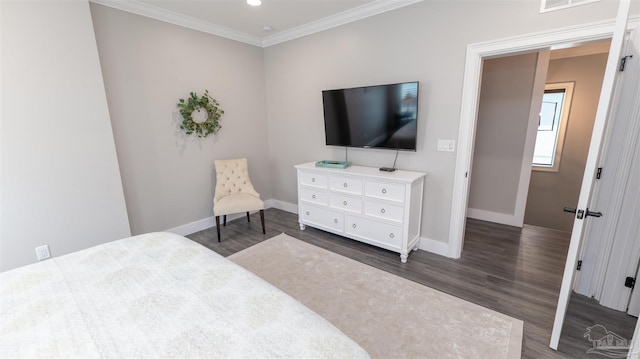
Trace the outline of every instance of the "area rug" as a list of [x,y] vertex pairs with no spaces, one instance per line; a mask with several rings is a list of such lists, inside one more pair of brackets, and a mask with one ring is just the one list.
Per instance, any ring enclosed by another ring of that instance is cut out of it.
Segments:
[[492,358],[520,358],[523,334],[523,322],[519,320],[477,305],[312,245],[284,234],[272,238],[232,255],[228,258],[284,291],[329,321],[363,347],[374,358]]

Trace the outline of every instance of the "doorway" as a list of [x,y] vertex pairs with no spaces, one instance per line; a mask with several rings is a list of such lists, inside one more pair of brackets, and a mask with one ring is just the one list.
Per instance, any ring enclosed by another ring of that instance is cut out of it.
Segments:
[[[468,177],[470,173],[474,142],[475,124],[480,76],[483,59],[501,55],[534,51],[564,43],[592,41],[612,37],[611,53],[608,60],[591,143],[585,173],[590,174],[583,178],[574,224],[560,291],[550,346],[555,349],[558,344],[560,333],[566,312],[575,272],[578,261],[577,257],[585,227],[590,221],[583,220],[589,216],[593,216],[597,213],[588,210],[593,192],[597,164],[610,109],[616,84],[618,61],[627,27],[627,20],[629,9],[629,2],[624,1],[620,3],[617,19],[604,26],[597,25],[574,28],[492,42],[468,45],[464,79],[459,138],[459,149],[457,153],[456,171],[454,175],[454,191],[451,216],[449,252],[451,257],[459,258],[462,250],[468,193]],[[627,101],[638,102],[625,94],[616,93]],[[619,111],[614,111],[618,116]]]

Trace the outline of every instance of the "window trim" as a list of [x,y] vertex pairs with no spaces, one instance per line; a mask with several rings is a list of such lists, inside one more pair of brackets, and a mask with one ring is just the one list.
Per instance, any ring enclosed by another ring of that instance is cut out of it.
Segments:
[[562,82],[558,83],[550,83],[545,85],[545,91],[550,90],[554,90],[565,89],[565,95],[563,103],[555,149],[553,160],[553,165],[549,166],[539,165],[532,164],[532,170],[547,172],[558,172],[561,160],[567,124],[568,124],[575,82]]

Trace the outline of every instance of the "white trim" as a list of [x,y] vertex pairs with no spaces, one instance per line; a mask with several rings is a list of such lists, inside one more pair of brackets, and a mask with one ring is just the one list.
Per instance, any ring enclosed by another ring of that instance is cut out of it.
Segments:
[[128,12],[199,31],[263,48],[301,37],[376,15],[416,3],[423,0],[376,0],[354,8],[299,26],[262,38],[205,21],[158,7],[154,5],[131,0],[88,0],[91,2]]
[[146,3],[128,0],[127,1],[107,0],[89,0],[91,2],[124,11],[147,17],[161,21],[203,32],[256,46],[262,46],[262,40],[258,37],[254,36],[205,21],[171,11]]
[[512,226],[519,227],[523,227],[522,218],[517,217],[515,214],[510,214],[491,211],[479,209],[471,208],[467,208],[467,217],[480,220],[496,223]]
[[424,237],[420,237],[420,241],[418,247],[421,250],[427,251],[435,254],[443,256],[448,257],[449,253],[449,244],[447,243]]
[[[215,216],[211,216],[196,221],[175,227],[166,230],[164,231],[169,232],[184,236],[188,235],[207,229],[215,227]],[[297,214],[298,212],[297,205],[282,201],[273,199],[264,200],[265,205],[265,209],[274,208],[280,209],[288,212]],[[244,217],[244,214],[236,214],[228,215],[227,221],[229,221]]]
[[267,47],[322,31],[383,13],[416,3],[423,0],[376,0],[346,11],[284,31],[265,37],[262,42],[262,47]]
[[298,208],[297,204],[294,204],[279,200],[272,199],[268,200],[265,200],[265,207],[268,208],[274,208],[282,210],[291,213],[298,214]]
[[213,216],[205,218],[187,224],[165,230],[165,231],[184,236],[204,230],[210,228],[215,227],[215,219]]
[[[585,42],[610,38],[615,24],[614,20],[604,21],[531,34],[468,45],[465,63],[465,68],[458,140],[458,150],[456,155],[449,237],[449,256],[453,258],[459,258],[462,250],[469,189],[469,184],[468,180],[471,170],[479,95],[479,88],[482,69],[482,59],[488,57],[540,50],[571,42]],[[629,28],[636,27],[640,16],[629,20]]]

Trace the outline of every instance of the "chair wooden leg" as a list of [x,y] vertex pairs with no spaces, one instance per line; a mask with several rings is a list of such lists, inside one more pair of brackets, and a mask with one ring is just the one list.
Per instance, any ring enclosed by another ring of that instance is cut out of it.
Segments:
[[220,236],[220,221],[219,216],[215,216],[216,224],[217,234],[218,242],[220,242],[221,241]]
[[224,215],[223,218],[223,226],[226,226],[227,219],[227,215]]
[[264,210],[260,210],[260,216],[262,227],[263,234],[266,234],[265,227],[264,214]]
[[251,213],[247,212],[246,211],[247,221],[250,222],[250,214]]

